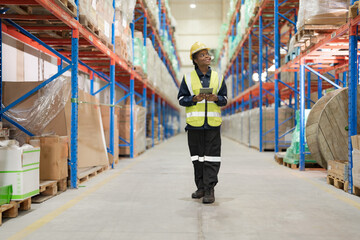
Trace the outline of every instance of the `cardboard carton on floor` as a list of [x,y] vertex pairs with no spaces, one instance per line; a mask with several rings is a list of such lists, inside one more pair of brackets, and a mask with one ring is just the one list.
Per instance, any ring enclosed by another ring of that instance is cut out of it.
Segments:
[[41,151],[40,156],[40,180],[60,180],[68,177],[68,143],[69,141],[67,136],[62,136],[62,137],[54,135],[55,136],[34,137],[40,141],[40,147]]
[[0,148],[0,186],[11,185],[13,186],[13,191],[12,200],[22,200],[33,196],[39,194],[39,170],[40,152],[40,148],[34,148],[22,149],[18,147],[11,148]]

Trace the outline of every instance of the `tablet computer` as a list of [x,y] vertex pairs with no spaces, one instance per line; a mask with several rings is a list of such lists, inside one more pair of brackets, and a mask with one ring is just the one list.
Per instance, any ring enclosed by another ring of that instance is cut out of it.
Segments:
[[200,90],[200,94],[212,94],[213,90],[213,88],[201,88]]

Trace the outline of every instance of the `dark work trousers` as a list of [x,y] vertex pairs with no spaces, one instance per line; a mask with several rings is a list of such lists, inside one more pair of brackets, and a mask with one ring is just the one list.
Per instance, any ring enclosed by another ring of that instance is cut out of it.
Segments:
[[197,188],[201,190],[206,190],[214,188],[218,181],[218,177],[217,176],[220,168],[221,158],[221,143],[220,128],[216,129],[212,129],[194,130],[188,130],[188,142],[191,158],[193,162],[194,169],[195,181]]

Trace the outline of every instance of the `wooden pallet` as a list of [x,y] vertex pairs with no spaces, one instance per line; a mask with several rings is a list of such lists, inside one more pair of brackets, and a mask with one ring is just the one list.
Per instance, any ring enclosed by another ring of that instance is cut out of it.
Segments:
[[19,210],[24,211],[31,209],[31,198],[28,198],[23,200],[17,201],[12,201],[8,204],[1,205],[0,208],[0,225],[2,225],[2,218],[14,218],[18,216],[18,214]]
[[40,193],[32,198],[32,203],[41,203],[67,190],[67,178],[64,178],[64,179],[57,181],[53,180],[45,181],[41,181],[39,187],[39,191]]
[[274,158],[277,163],[281,165],[283,165],[283,160],[285,156],[285,153],[277,152],[279,153],[275,153]]
[[99,28],[98,28],[89,20],[88,19],[86,15],[80,15],[79,17],[79,21],[86,29],[99,38],[100,38],[100,33]]
[[64,10],[72,16],[75,17],[77,16],[77,7],[75,3],[75,2],[68,0],[54,0],[54,2],[58,5]]
[[335,25],[303,25],[303,26],[299,28],[297,33],[295,35],[295,46],[300,48],[302,52],[305,51],[310,48],[316,44],[324,38],[330,33],[339,28],[339,26]]
[[[297,164],[290,163],[284,162],[283,161],[283,166],[293,169],[299,169],[299,163]],[[316,163],[305,163],[305,168],[319,168],[319,169],[322,167],[320,166]]]
[[356,1],[353,5],[349,7],[348,17],[350,18],[354,18],[358,15],[358,11],[360,6],[358,1]]
[[328,175],[327,178],[327,183],[336,187],[336,188],[344,190],[346,193],[348,190],[349,182],[342,179],[340,179],[331,175]]
[[[77,183],[80,184],[87,181],[98,174],[103,172],[109,168],[108,166],[96,166],[98,167],[80,168],[78,170],[78,178]],[[69,179],[68,181],[68,185],[69,187],[71,183]]]
[[353,187],[353,194],[360,197],[360,187],[354,186]]

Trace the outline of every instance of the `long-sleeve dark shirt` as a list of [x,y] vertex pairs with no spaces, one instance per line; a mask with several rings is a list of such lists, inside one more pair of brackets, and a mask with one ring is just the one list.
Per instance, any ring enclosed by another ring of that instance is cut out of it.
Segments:
[[[182,106],[186,107],[196,105],[197,103],[192,101],[194,96],[195,95],[191,95],[189,90],[185,81],[185,78],[183,77],[180,87],[178,95],[179,104]],[[219,106],[225,106],[227,103],[227,90],[226,86],[225,81],[222,81],[222,84],[217,96],[219,100],[214,102]],[[211,72],[210,66],[208,72],[204,75],[200,70],[200,69],[196,67],[195,69],[198,75],[202,85],[204,88],[208,88],[210,84]],[[213,127],[209,125],[207,121],[207,117],[205,117],[205,122],[203,126],[199,127],[195,127],[188,124],[187,125],[185,129],[187,130],[191,129],[192,130],[213,129],[216,129],[221,127]]]

